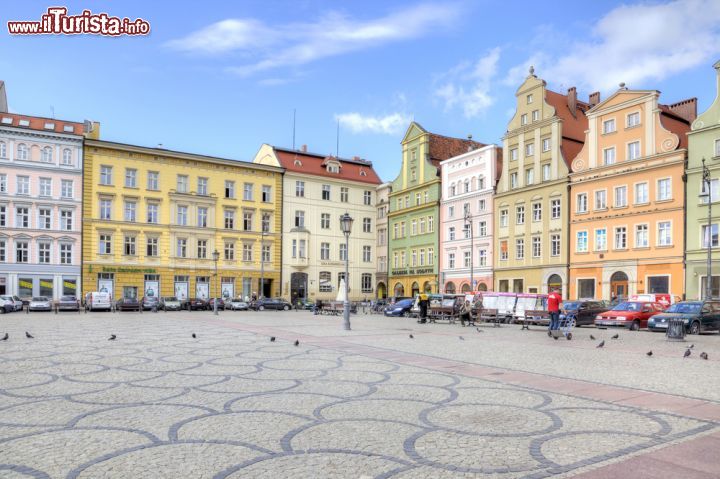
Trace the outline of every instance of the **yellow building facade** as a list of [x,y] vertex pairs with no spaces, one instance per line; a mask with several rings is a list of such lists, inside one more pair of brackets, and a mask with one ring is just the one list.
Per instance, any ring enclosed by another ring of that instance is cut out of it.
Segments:
[[[249,296],[253,295],[278,296],[280,292],[282,184],[282,168],[179,152],[87,139],[84,152],[83,206],[83,263],[82,274],[83,292],[108,290],[114,297],[175,296],[180,299]],[[216,250],[218,254],[217,264],[213,254]]]

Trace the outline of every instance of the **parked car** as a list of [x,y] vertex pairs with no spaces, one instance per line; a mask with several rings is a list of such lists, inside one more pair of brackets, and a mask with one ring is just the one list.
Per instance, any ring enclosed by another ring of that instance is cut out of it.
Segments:
[[173,296],[174,297],[164,297],[160,298],[159,304],[159,308],[165,311],[178,311],[182,309],[183,305],[179,299]]
[[301,299],[296,301],[296,305],[297,305],[299,309],[306,310],[314,310],[315,306],[315,303],[305,299]]
[[228,304],[227,303],[227,308],[231,310],[248,310],[250,305],[241,298],[235,298],[231,300],[230,300]]
[[281,298],[265,298],[254,301],[251,305],[251,308],[258,311],[269,310],[282,310],[287,311],[293,308],[292,307],[291,303]]
[[160,309],[160,302],[158,297],[156,296],[144,296],[141,301],[143,310],[152,310],[154,306],[156,309]]
[[25,303],[24,302],[21,298],[15,295],[14,296],[10,296],[10,297],[13,301],[14,305],[14,310],[17,311],[22,311]]
[[186,307],[189,311],[204,310],[208,310],[208,302],[201,298],[189,298],[186,303]]
[[384,312],[384,315],[390,317],[408,316],[411,314],[410,311],[414,303],[414,299],[402,299],[404,300],[397,301],[393,304],[387,306]]
[[635,301],[623,301],[610,310],[600,314],[595,317],[595,325],[599,327],[625,327],[631,330],[637,330],[641,328],[646,328],[650,317],[664,311],[664,306],[658,303]]
[[560,319],[564,319],[569,314],[574,315],[576,320],[576,326],[593,325],[596,316],[612,308],[605,301],[585,300],[576,300],[574,301],[563,301],[561,304]]
[[15,311],[15,305],[14,301],[11,296],[4,295],[0,297],[0,314],[8,313]]
[[[225,311],[225,301],[221,298],[217,298],[218,305],[216,309]],[[216,298],[212,298],[207,302],[208,308],[209,310],[213,310],[214,312],[214,305]]]
[[32,297],[29,303],[29,311],[52,311],[52,302],[49,298],[42,296]]
[[90,292],[85,295],[85,310],[88,311],[104,310],[108,311],[112,310],[112,299],[110,294],[106,292]]
[[58,311],[80,311],[80,302],[76,296],[62,296],[58,302]]
[[116,302],[116,310],[121,311],[141,311],[142,307],[142,303],[136,298],[132,297],[124,297]]
[[652,331],[666,331],[670,320],[673,319],[683,319],[686,331],[690,334],[698,334],[705,331],[720,330],[720,301],[686,301],[673,304],[665,311],[650,318],[648,322],[648,329]]

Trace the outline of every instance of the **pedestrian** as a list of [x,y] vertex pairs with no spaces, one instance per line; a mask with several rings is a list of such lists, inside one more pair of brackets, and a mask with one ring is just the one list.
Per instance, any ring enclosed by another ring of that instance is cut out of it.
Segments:
[[317,300],[314,307],[314,315],[315,315],[319,314],[322,308],[322,300]]
[[548,311],[550,316],[550,320],[549,331],[557,330],[559,327],[559,315],[560,305],[562,298],[557,288],[554,288],[548,296],[547,302],[548,306]]
[[464,301],[460,309],[459,313],[461,324],[464,328],[466,321],[470,326],[471,320],[470,314],[471,310],[471,306],[470,301]]
[[427,294],[424,293],[419,295],[418,300],[418,304],[420,313],[420,317],[418,323],[425,324],[427,321],[428,298]]

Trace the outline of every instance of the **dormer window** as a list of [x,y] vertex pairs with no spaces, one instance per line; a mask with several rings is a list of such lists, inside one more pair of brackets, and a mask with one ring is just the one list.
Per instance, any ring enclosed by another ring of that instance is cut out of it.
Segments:
[[294,165],[297,166],[302,166],[302,162],[298,159],[297,158],[294,162]]
[[339,173],[339,169],[338,165],[334,164],[329,164],[327,167],[327,171],[331,173]]
[[364,176],[363,177],[367,176],[367,172],[363,170],[360,170],[360,176]]

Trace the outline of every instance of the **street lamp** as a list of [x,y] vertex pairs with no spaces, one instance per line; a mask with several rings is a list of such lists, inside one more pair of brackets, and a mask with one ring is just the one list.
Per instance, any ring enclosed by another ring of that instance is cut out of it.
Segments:
[[215,271],[216,295],[214,299],[214,314],[218,316],[218,301],[217,294],[219,289],[218,280],[218,262],[220,254],[217,250],[214,250],[212,254],[215,266]]
[[343,307],[344,329],[346,330],[350,330],[350,315],[349,292],[349,237],[354,219],[346,212],[345,214],[340,217],[341,230],[345,236],[346,242],[345,274],[345,295]]
[[473,254],[474,245],[473,244],[473,229],[472,218],[469,206],[465,211],[464,219],[466,228],[468,228],[470,233],[470,288],[471,291],[475,291],[473,278],[474,274],[473,265],[474,261]]
[[707,199],[708,211],[707,236],[707,268],[705,294],[705,300],[710,300],[712,297],[712,276],[711,272],[712,266],[712,197],[710,172],[705,163],[705,157],[702,160],[702,174],[703,190],[699,196],[700,198]]

